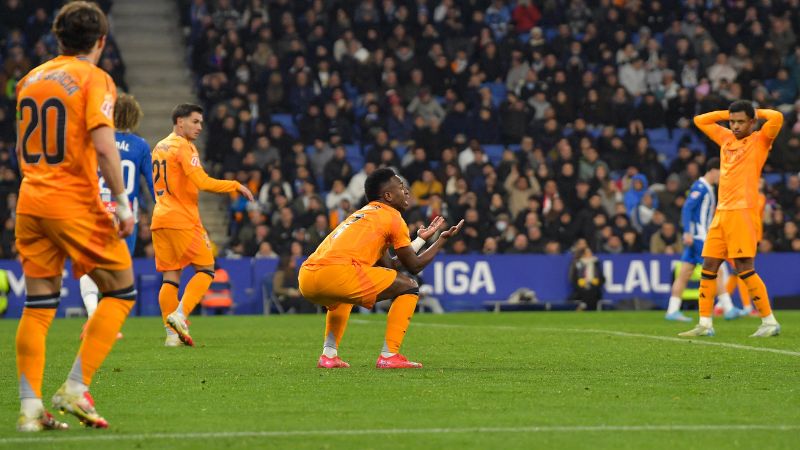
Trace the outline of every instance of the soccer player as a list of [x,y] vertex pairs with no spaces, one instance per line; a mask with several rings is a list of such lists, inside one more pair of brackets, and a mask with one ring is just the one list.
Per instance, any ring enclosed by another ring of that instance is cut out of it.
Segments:
[[[114,109],[114,123],[116,128],[115,137],[116,147],[120,154],[124,187],[129,203],[132,207],[135,225],[131,234],[125,239],[130,255],[133,256],[138,228],[138,208],[140,192],[139,182],[141,177],[145,178],[150,193],[155,198],[152,177],[152,165],[149,146],[145,140],[134,133],[143,115],[140,106],[134,97],[123,93],[118,96]],[[98,305],[99,293],[97,286],[87,274],[80,278],[80,290],[88,317],[92,316]],[[99,185],[101,199],[109,213],[114,213],[116,204],[106,183],[104,178],[100,177]],[[123,334],[119,333],[117,338],[121,338]]]
[[[54,20],[53,31],[59,43],[60,55],[30,71],[16,86],[18,129],[17,150],[23,178],[19,193],[16,221],[16,241],[25,277],[27,295],[16,337],[17,370],[21,407],[16,429],[27,432],[67,428],[66,424],[56,421],[44,408],[41,398],[46,336],[60,300],[62,270],[67,257],[71,258],[74,276],[78,277],[88,273],[103,294],[96,311],[88,323],[85,335],[67,380],[52,397],[53,408],[75,415],[86,427],[107,428],[108,422],[98,414],[88,389],[94,375],[110,351],[135,299],[130,256],[121,238],[132,234],[134,219],[123,185],[119,154],[115,148],[113,112],[117,90],[110,76],[96,66],[106,42],[108,23],[102,11],[93,3],[77,1],[65,5]],[[100,201],[98,183],[98,165],[116,202],[117,226]]]
[[[151,223],[152,237],[155,254],[156,269],[163,274],[163,282],[159,294],[159,302],[167,334],[165,346],[175,347],[183,344],[193,346],[186,319],[202,298],[214,279],[214,260],[209,239],[200,219],[198,208],[198,191],[225,193],[238,191],[252,202],[253,196],[249,189],[236,181],[219,180],[209,177],[202,167],[199,154],[193,142],[198,138],[203,126],[203,108],[194,104],[178,104],[172,112],[173,132],[155,146],[152,152],[152,168],[156,202]],[[187,285],[179,302],[178,296],[180,277],[183,269],[191,264],[196,272]]]
[[[712,221],[716,206],[716,200],[714,192],[714,185],[718,183],[720,170],[720,158],[713,158],[706,162],[706,171],[704,175],[694,182],[692,186],[682,209],[681,215],[684,249],[681,259],[681,267],[673,284],[665,319],[674,321],[687,322],[693,320],[681,314],[682,294],[697,265],[702,263],[702,251],[708,228]],[[720,270],[718,278],[718,304],[723,310],[726,319],[735,319],[741,315],[741,310],[734,307],[729,293],[725,290],[724,277],[724,271]]]
[[[699,305],[700,319],[696,327],[678,335],[686,337],[715,335],[711,316],[716,284],[717,271],[725,258],[733,259],[736,271],[746,286],[753,303],[760,313],[762,324],[751,337],[766,337],[779,335],[780,326],[772,313],[766,287],[754,268],[760,217],[758,210],[758,190],[761,171],[774,141],[783,123],[783,117],[780,112],[767,109],[755,110],[750,102],[739,100],[730,105],[728,111],[715,111],[695,117],[694,122],[710,139],[720,146],[721,168],[718,206],[707,235],[702,255],[704,259],[700,287]],[[760,131],[753,131],[758,119],[767,119]],[[716,123],[725,120],[729,122],[730,130]]]
[[350,366],[338,356],[338,346],[344,333],[351,310],[356,305],[371,309],[377,300],[394,299],[388,314],[383,349],[375,366],[379,368],[421,368],[422,364],[406,360],[399,350],[419,298],[419,289],[416,281],[397,271],[397,262],[388,256],[387,249],[392,248],[401,264],[412,273],[417,273],[430,263],[447,240],[458,232],[463,225],[463,221],[440,234],[439,238],[422,254],[417,253],[431,236],[444,225],[444,220],[439,216],[426,228],[421,228],[414,242],[410,240],[408,227],[400,214],[409,207],[409,192],[402,180],[389,167],[374,171],[365,181],[365,194],[369,203],[351,215],[331,232],[302,266],[299,273],[299,288],[305,298],[328,309],[323,349],[317,368],[346,368]]

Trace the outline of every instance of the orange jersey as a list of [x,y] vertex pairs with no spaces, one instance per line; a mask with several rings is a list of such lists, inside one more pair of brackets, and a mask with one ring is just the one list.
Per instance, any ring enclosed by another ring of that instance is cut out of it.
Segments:
[[20,188],[17,213],[56,219],[69,219],[83,214],[99,202],[98,171],[96,151],[91,136],[91,131],[102,126],[114,127],[113,109],[116,98],[116,87],[109,75],[86,59],[70,56],[59,56],[35,68],[19,81],[16,89],[17,99],[18,138],[17,151],[23,178]]
[[759,109],[756,114],[760,118],[766,118],[767,122],[761,129],[740,140],[735,137],[732,131],[715,123],[729,119],[729,111],[715,111],[695,117],[695,124],[712,140],[720,146],[720,154],[721,166],[717,210],[754,209],[758,207],[758,187],[762,169],[774,141],[782,126],[783,116],[779,111]]
[[201,224],[198,208],[198,194],[200,190],[215,192],[232,192],[238,190],[239,182],[216,180],[208,176],[202,167],[196,147],[186,139],[173,133],[167,137],[159,142],[152,151],[154,189],[156,196],[156,204],[154,208],[151,226],[153,230],[162,228],[177,229],[192,229]]
[[304,266],[310,268],[317,266],[336,264],[354,264],[372,266],[384,255],[390,245],[395,249],[406,247],[410,245],[409,230],[399,211],[388,205],[378,202],[372,202],[352,214],[326,237],[316,250],[305,262]]

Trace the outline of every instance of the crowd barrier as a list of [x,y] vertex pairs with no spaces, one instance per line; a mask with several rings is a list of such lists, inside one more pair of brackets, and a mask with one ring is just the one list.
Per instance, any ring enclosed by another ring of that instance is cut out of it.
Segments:
[[[422,281],[432,287],[432,295],[438,299],[446,311],[472,311],[485,309],[485,301],[506,300],[516,289],[525,287],[534,290],[539,301],[557,304],[565,302],[570,293],[568,271],[571,259],[569,255],[529,255],[441,255],[421,273]],[[668,255],[622,254],[618,255],[598,255],[605,278],[605,298],[615,301],[631,299],[648,300],[663,308],[668,300],[674,265],[679,261],[677,257]],[[218,265],[229,272],[237,314],[262,314],[264,310],[264,278],[271,280],[278,260],[244,259],[218,259]],[[788,253],[758,255],[756,269],[767,285],[771,297],[800,296],[800,277],[792,275],[800,264],[800,254]],[[152,259],[134,259],[138,300],[132,315],[154,316],[159,314],[158,296],[161,280]],[[19,317],[24,300],[24,283],[19,262],[11,260],[0,260],[0,268],[8,271],[10,288],[8,317]],[[67,267],[64,272],[60,317],[69,310],[74,311],[82,306],[78,284]],[[185,285],[194,270],[188,269],[184,274],[181,286]]]

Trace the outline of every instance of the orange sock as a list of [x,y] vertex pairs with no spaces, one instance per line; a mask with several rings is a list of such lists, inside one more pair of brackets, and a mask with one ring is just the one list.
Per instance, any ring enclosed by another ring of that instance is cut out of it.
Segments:
[[731,274],[728,278],[726,286],[726,290],[729,295],[732,295],[737,286],[738,276],[734,274]]
[[743,308],[748,308],[752,307],[751,299],[746,284],[742,280],[737,277],[737,284],[742,304]]
[[[46,339],[49,328],[56,314],[56,307],[24,307],[16,335],[16,347],[17,369],[20,398],[41,398],[41,391],[45,362]],[[57,304],[60,294],[48,296],[35,296],[36,299],[46,297]],[[28,296],[26,303],[31,301],[34,296]]]
[[716,273],[704,270],[701,271],[701,279],[700,283],[698,304],[700,317],[711,318],[712,313],[717,284],[716,279],[718,274]]
[[752,300],[752,301],[762,318],[770,315],[772,312],[766,287],[759,275],[753,269],[742,273],[740,273],[740,277],[746,286]]
[[330,348],[337,349],[346,329],[348,320],[351,312],[354,305],[348,304],[342,304],[332,310],[328,310],[326,317],[326,325],[324,341],[324,348]]
[[103,362],[116,341],[116,337],[134,304],[135,291],[132,287],[125,290],[125,293],[116,292],[114,297],[104,295],[95,313],[87,323],[86,332],[68,379],[88,386],[91,382],[92,378]]
[[158,299],[162,315],[162,319],[165,325],[167,316],[176,310],[179,304],[178,295],[178,290],[179,288],[177,284],[170,281],[164,281],[159,292],[159,296]]
[[186,287],[179,306],[182,310],[184,317],[188,317],[194,309],[200,302],[205,294],[208,290],[213,280],[213,272],[198,271],[190,280]]
[[416,307],[417,302],[419,298],[418,294],[404,294],[397,297],[393,302],[388,313],[384,347],[382,352],[394,353],[398,353]]

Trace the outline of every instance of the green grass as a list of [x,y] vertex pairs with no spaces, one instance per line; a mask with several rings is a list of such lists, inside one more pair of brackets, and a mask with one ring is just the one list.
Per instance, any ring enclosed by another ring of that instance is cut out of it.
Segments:
[[[705,341],[786,350],[779,353],[647,338],[636,334],[671,337],[692,325],[665,322],[660,313],[544,313],[416,315],[403,348],[405,354],[426,364],[422,370],[380,371],[373,367],[383,339],[384,316],[354,314],[340,350],[351,369],[330,371],[313,368],[321,347],[324,316],[217,317],[193,319],[192,332],[198,348],[165,348],[157,319],[129,319],[125,333],[91,386],[100,412],[111,422],[111,430],[83,430],[70,418],[71,432],[24,435],[13,431],[18,409],[13,348],[16,320],[0,321],[0,362],[4,381],[0,387],[0,448],[169,448],[173,449],[318,448],[498,448],[796,448],[800,421],[800,337],[800,312],[778,312],[785,333],[776,339],[749,339],[759,320],[746,318],[735,322],[716,321],[717,337]],[[77,348],[81,320],[56,320],[50,332],[44,391],[46,402],[66,376]],[[669,430],[602,428],[620,426],[712,426],[721,428]],[[767,429],[737,429],[728,425],[764,425]],[[216,432],[243,432],[238,435],[183,435]],[[333,434],[288,433],[284,432],[334,430]],[[592,330],[624,331],[632,335],[615,335]]]

